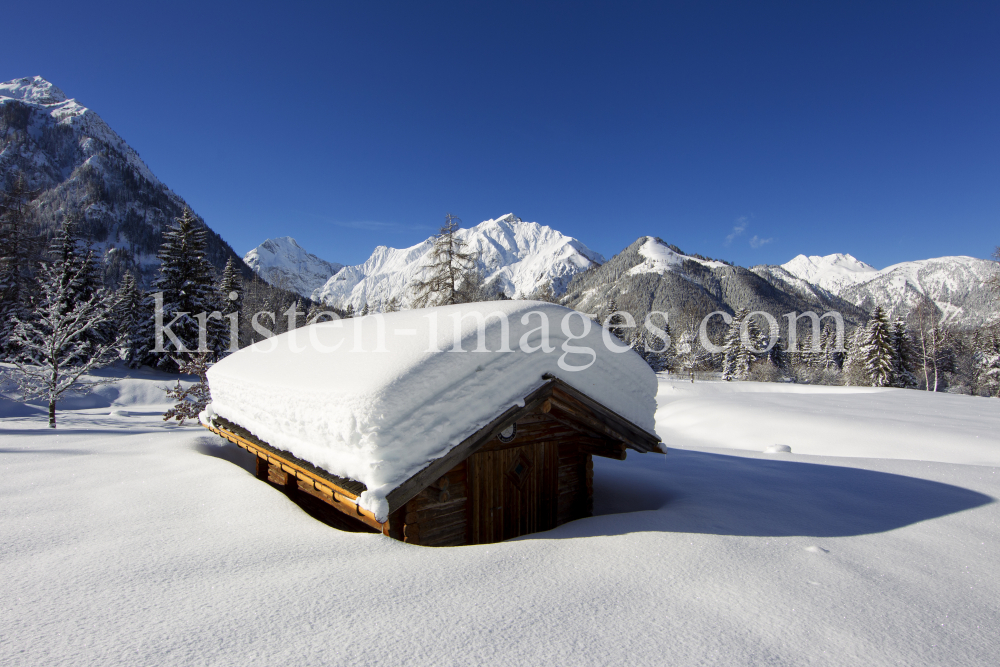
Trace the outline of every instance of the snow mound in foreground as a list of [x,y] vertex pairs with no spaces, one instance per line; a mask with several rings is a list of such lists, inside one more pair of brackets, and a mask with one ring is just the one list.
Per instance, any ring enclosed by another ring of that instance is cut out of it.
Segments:
[[607,343],[623,348],[616,338],[606,340],[602,329],[581,313],[548,303],[527,301],[499,301],[407,311],[311,325],[253,345],[217,363],[208,372],[213,412],[248,429],[258,437],[336,475],[362,481],[369,489],[360,499],[362,506],[384,518],[386,494],[435,459],[439,458],[544,383],[543,374],[554,375],[649,432],[653,432],[657,377],[633,351],[612,352]]

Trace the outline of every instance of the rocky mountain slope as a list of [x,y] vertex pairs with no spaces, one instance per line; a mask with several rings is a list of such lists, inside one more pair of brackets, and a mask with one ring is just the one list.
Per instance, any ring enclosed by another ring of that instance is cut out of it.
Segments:
[[[76,218],[81,232],[104,256],[108,280],[114,283],[125,270],[133,269],[147,282],[155,274],[162,231],[182,212],[187,203],[157,179],[137,153],[93,111],[70,99],[59,88],[38,76],[0,83],[0,180],[5,188],[22,173],[30,188],[42,191],[32,204],[33,215],[42,235],[51,235],[66,217]],[[208,256],[215,267],[223,267],[229,257],[240,259],[216,233],[209,229]]]
[[753,271],[773,284],[794,290],[803,296],[817,293],[817,288],[867,311],[881,305],[893,316],[905,316],[925,298],[933,302],[945,321],[961,326],[976,326],[995,318],[997,303],[987,283],[997,270],[996,262],[964,256],[958,256],[905,262],[878,270],[848,255],[835,254],[823,257],[800,255],[784,265],[752,267]]
[[329,278],[343,268],[342,264],[329,262],[307,252],[292,237],[281,237],[267,240],[246,254],[243,259],[256,274],[271,284],[299,294],[308,298],[326,283]]
[[[522,221],[511,213],[456,232],[470,250],[479,256],[479,267],[485,281],[494,283],[509,297],[527,296],[546,283],[551,283],[555,294],[562,294],[574,275],[603,263],[604,258],[577,240],[538,223]],[[344,267],[313,293],[313,299],[341,308],[352,305],[357,309],[367,303],[375,307],[395,298],[405,305],[410,299],[409,285],[422,274],[434,239],[428,239],[410,248],[400,249],[379,246],[364,264]]]
[[[840,311],[849,323],[864,321],[865,315],[861,309],[821,289],[801,292],[768,280],[747,269],[722,262],[686,254],[658,238],[646,236],[639,239],[604,264],[576,276],[570,283],[562,302],[569,306],[605,318],[612,299],[617,308],[632,313],[640,323],[650,311],[668,312],[673,334],[694,328],[706,314],[719,310],[731,313],[740,308],[767,311],[784,323],[781,315],[793,311],[800,313],[811,310],[821,314],[830,310]],[[712,324],[721,325],[721,318],[716,317]]]

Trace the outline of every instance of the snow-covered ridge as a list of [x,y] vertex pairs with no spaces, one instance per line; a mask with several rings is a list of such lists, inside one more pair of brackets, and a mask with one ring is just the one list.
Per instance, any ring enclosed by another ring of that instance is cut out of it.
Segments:
[[[148,285],[156,273],[162,230],[183,213],[187,203],[158,179],[134,150],[93,111],[87,108],[41,77],[35,76],[0,83],[0,106],[5,116],[5,131],[0,137],[0,175],[6,178],[22,173],[30,187],[41,192],[32,204],[36,220],[43,229],[50,231],[58,227],[66,216],[72,216],[81,222],[81,230],[103,255],[106,280],[114,284],[129,270]],[[218,270],[230,259],[238,259],[228,245],[213,232],[208,237],[207,257]]]
[[[479,266],[485,281],[496,281],[509,297],[529,295],[547,282],[551,282],[554,292],[560,294],[574,275],[604,261],[603,256],[591,250],[581,242],[539,223],[522,221],[511,213],[456,232],[470,251],[479,254]],[[377,306],[395,298],[405,305],[411,297],[408,288],[415,278],[422,276],[433,242],[432,238],[409,248],[401,249],[378,246],[366,263],[343,268],[312,295],[313,299],[341,308],[351,305],[358,309],[366,303]]]
[[954,256],[904,262],[879,270],[847,254],[836,254],[823,257],[800,255],[780,267],[796,278],[818,286],[856,305],[869,310],[879,305],[896,314],[904,315],[926,297],[938,307],[947,321],[961,325],[976,325],[987,321],[991,315],[991,297],[987,284],[997,271],[997,263],[967,256]]
[[681,269],[685,261],[692,261],[709,268],[721,268],[726,266],[723,262],[711,260],[705,260],[678,253],[673,250],[661,241],[651,236],[647,236],[644,243],[639,249],[639,253],[645,260],[628,271],[630,275],[645,273],[656,273],[661,274],[667,271],[677,271]]
[[801,254],[781,266],[793,276],[815,285],[835,294],[846,287],[874,278],[878,270],[848,254],[837,253],[825,256],[806,256]]
[[326,261],[306,251],[291,237],[286,236],[267,240],[246,254],[243,259],[261,278],[272,284],[308,297],[316,290],[323,286],[329,278],[343,268],[342,264]]
[[61,89],[39,76],[33,76],[0,83],[0,105],[14,100],[44,111],[50,118],[53,123],[73,128],[76,134],[84,136],[84,143],[89,139],[107,144],[120,153],[137,173],[155,185],[163,186],[136,152],[94,112],[66,95]]

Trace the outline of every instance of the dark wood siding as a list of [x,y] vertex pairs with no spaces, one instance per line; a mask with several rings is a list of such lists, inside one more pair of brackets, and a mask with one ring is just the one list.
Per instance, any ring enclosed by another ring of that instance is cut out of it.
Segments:
[[454,546],[467,544],[468,530],[468,461],[463,461],[409,501],[404,508],[404,523],[403,532],[405,542],[427,546]]
[[472,455],[468,461],[471,474],[471,526],[470,543],[475,544],[492,543],[551,528],[556,525],[554,500],[558,492],[558,445],[551,442],[538,442],[525,445],[490,451],[482,451]]

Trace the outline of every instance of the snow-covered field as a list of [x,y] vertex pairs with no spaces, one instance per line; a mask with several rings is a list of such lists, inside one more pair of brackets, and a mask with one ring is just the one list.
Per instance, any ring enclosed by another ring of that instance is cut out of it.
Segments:
[[[630,454],[626,462],[595,460],[596,516],[543,533],[496,545],[440,549],[409,546],[377,535],[343,533],[318,523],[247,471],[250,456],[195,426],[164,425],[160,389],[173,379],[147,372],[59,412],[60,429],[46,429],[44,411],[0,400],[0,665],[397,665],[688,665],[692,664],[995,665],[1000,651],[1000,504],[1000,400],[908,391],[660,381],[657,432],[673,448],[667,456]],[[775,444],[788,445],[793,453],[762,453]]]

